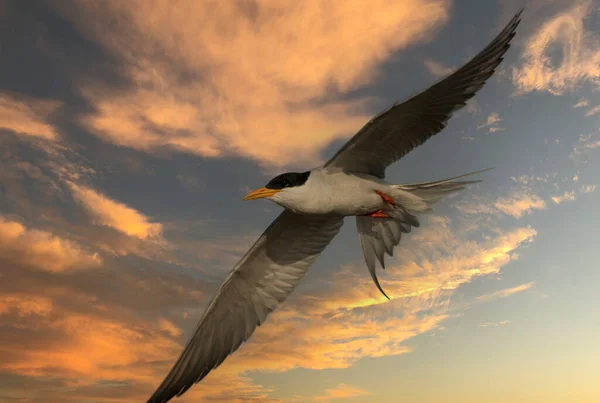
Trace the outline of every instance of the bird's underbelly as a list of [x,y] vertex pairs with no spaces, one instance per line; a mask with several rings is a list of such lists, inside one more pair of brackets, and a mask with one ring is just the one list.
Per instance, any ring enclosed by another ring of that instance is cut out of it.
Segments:
[[303,213],[312,214],[337,214],[347,216],[352,216],[368,214],[383,208],[385,204],[380,196],[370,187],[356,185],[358,186],[332,186],[320,193],[309,203],[303,206]]

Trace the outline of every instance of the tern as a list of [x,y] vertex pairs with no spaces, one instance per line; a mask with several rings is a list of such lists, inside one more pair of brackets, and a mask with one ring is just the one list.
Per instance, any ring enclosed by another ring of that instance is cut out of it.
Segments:
[[345,217],[354,216],[363,253],[370,274],[378,289],[385,295],[376,277],[376,260],[384,267],[384,254],[392,255],[403,234],[420,225],[416,215],[427,212],[445,196],[478,181],[455,181],[460,178],[484,171],[479,171],[435,182],[407,184],[389,184],[384,180],[386,168],[445,128],[450,117],[481,89],[503,59],[520,22],[521,9],[489,45],[462,67],[422,92],[404,101],[395,104],[369,121],[324,166],[305,172],[292,172],[279,175],[262,187],[247,194],[245,200],[266,198],[282,206],[284,210],[271,224],[232,270],[206,309],[184,350],[164,380],[147,403],[164,403],[176,396],[180,396],[219,365],[244,342],[248,340],[256,328],[262,324],[273,310],[290,295],[313,263],[341,229]]

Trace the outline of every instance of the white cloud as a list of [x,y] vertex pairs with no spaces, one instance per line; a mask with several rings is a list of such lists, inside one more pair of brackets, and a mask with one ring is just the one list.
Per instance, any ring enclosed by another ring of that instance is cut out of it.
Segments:
[[592,108],[586,111],[585,115],[589,117],[594,115],[600,113],[600,105],[597,106]]
[[589,101],[585,98],[582,97],[573,107],[576,108],[585,107],[589,106]]
[[477,126],[477,129],[481,129],[488,128],[487,133],[493,133],[506,130],[506,129],[499,126],[499,123],[503,120],[500,116],[499,113],[491,113],[488,117],[485,123],[481,124],[482,125]]
[[428,71],[433,75],[440,78],[446,76],[454,71],[456,69],[453,67],[449,67],[445,66],[438,62],[432,59],[427,59],[423,62]]

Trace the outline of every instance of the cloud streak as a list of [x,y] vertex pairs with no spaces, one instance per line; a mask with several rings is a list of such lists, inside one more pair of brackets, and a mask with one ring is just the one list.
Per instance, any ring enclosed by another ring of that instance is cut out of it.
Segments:
[[494,300],[508,297],[512,295],[526,291],[532,288],[535,283],[530,281],[529,283],[523,284],[513,287],[504,289],[488,294],[477,297],[477,302],[488,302]]
[[49,123],[48,119],[62,104],[61,102],[48,100],[38,100],[21,96],[18,97],[7,93],[0,93],[0,130],[7,130],[22,136],[47,140],[57,140],[58,134],[53,125]]
[[127,235],[143,240],[151,238],[160,238],[162,230],[162,225],[158,223],[152,223],[149,218],[134,209],[112,199],[88,187],[69,182],[75,200],[87,209],[99,225],[103,225],[114,229]]

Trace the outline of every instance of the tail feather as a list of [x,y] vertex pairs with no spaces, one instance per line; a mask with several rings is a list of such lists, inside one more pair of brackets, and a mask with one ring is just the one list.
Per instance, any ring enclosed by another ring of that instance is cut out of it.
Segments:
[[400,243],[402,233],[409,233],[412,227],[419,227],[419,222],[415,214],[430,212],[433,206],[448,194],[464,189],[466,185],[477,183],[482,181],[454,181],[461,178],[490,170],[490,168],[434,182],[425,182],[421,183],[392,185],[393,192],[392,197],[397,204],[384,211],[391,218],[376,218],[368,216],[357,216],[356,220],[358,233],[366,264],[370,274],[376,286],[385,297],[390,299],[383,290],[376,275],[376,260],[385,270],[385,253],[393,257],[393,250]]
[[494,168],[489,168],[454,177],[432,182],[427,182],[408,184],[402,184],[392,185],[392,188],[400,192],[398,195],[398,202],[406,208],[410,213],[426,213],[431,211],[433,206],[449,194],[462,190],[465,186],[481,182],[481,180],[465,181],[454,181],[457,179],[488,171]]
[[[425,182],[408,184],[404,184],[392,185],[394,187],[406,190],[429,188],[437,186],[462,178],[484,172],[489,171],[495,168],[488,168],[480,170],[457,176],[437,181],[431,182]],[[479,180],[477,181],[471,181],[455,182],[458,183],[468,184],[482,182]]]

